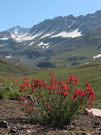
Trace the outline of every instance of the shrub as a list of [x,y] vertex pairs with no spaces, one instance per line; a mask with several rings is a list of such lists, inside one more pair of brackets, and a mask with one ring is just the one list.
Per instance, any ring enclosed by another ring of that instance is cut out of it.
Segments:
[[20,97],[18,101],[20,105],[21,104],[24,104],[25,108],[25,110],[28,116],[42,123],[50,123],[55,122],[55,124],[59,125],[68,124],[75,118],[76,118],[81,111],[85,111],[83,110],[88,107],[89,109],[92,107],[94,98],[95,98],[94,91],[90,83],[88,82],[86,82],[84,88],[85,89],[82,89],[78,88],[78,81],[77,77],[73,74],[71,74],[67,80],[63,82],[62,80],[55,80],[55,78],[54,74],[50,74],[49,72],[50,77],[51,77],[49,85],[46,81],[39,79],[34,79],[32,78],[31,82],[27,77],[23,77],[23,83],[19,84],[19,91],[22,93],[24,93],[24,96]]

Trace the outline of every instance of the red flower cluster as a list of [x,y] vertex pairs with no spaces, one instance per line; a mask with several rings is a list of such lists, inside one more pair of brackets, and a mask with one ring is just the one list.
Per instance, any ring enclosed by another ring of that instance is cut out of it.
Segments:
[[75,84],[77,87],[78,83],[78,80],[76,76],[72,74],[71,73],[71,77],[70,75],[69,78],[67,82],[70,83]]
[[78,97],[82,97],[86,95],[84,94],[86,94],[84,90],[77,89],[75,90],[74,91],[74,95],[72,97],[72,101],[74,101],[74,99]]
[[87,96],[89,97],[90,103],[89,109],[91,109],[93,105],[93,101],[95,97],[94,90],[95,89],[93,89],[91,84],[88,83],[90,82],[86,82],[85,87],[85,88],[87,91]]
[[[35,109],[31,109],[32,105],[35,103],[33,101],[37,102],[37,104],[41,104],[39,103],[44,101],[41,101],[45,98],[45,94],[44,92],[46,92],[47,96],[48,97],[50,98],[52,94],[52,100],[56,103],[59,101],[58,96],[61,96],[62,98],[61,104],[65,105],[69,94],[69,97],[71,97],[71,101],[74,102],[79,98],[80,101],[79,101],[81,105],[84,104],[84,99],[88,97],[90,102],[90,104],[89,108],[91,108],[93,104],[94,97],[94,91],[91,85],[88,81],[85,85],[85,89],[87,90],[75,89],[75,88],[78,84],[78,80],[76,76],[72,74],[69,76],[68,80],[64,82],[62,81],[55,81],[55,77],[54,74],[49,73],[49,74],[51,78],[49,86],[46,81],[41,80],[40,78],[35,80],[33,77],[31,81],[29,81],[27,77],[23,77],[23,84],[20,84],[19,87],[20,87],[19,90],[21,92],[28,92],[28,94],[34,95],[33,98],[32,104],[29,103],[29,107],[27,104],[27,108],[28,106],[30,110],[34,110]],[[54,103],[50,102],[48,98],[46,98],[48,100],[45,100],[43,104],[45,105],[45,108],[50,109],[54,108]],[[21,104],[21,100],[29,102],[28,101],[27,96],[23,98],[21,98],[18,100],[19,104]],[[55,99],[53,99],[54,96]],[[41,91],[44,90],[46,91]],[[48,90],[48,95],[47,93]],[[75,86],[72,86],[73,85]],[[31,104],[31,107],[30,106]]]

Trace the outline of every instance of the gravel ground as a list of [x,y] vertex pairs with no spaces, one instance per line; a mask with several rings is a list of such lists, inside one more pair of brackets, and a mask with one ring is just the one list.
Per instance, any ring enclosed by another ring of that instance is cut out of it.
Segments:
[[54,127],[53,125],[42,125],[33,121],[26,117],[24,112],[23,110],[23,106],[19,105],[17,101],[15,100],[0,100],[0,121],[6,121],[8,124],[8,128],[5,128],[0,125],[0,135],[101,135],[101,117],[86,114],[84,115],[80,115],[79,119],[71,123],[71,125],[63,127],[63,128]]

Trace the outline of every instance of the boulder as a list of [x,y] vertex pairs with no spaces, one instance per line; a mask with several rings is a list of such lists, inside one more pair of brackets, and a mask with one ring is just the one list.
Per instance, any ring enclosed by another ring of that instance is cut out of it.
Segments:
[[8,128],[8,122],[6,121],[0,121],[0,128]]
[[93,108],[91,109],[86,109],[87,113],[90,114],[91,114],[95,116],[101,117],[101,110],[99,109]]

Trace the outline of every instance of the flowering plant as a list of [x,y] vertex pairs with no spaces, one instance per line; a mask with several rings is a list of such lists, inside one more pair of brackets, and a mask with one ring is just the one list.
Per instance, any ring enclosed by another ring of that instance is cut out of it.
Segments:
[[69,124],[77,115],[78,117],[79,112],[83,111],[85,108],[89,107],[89,109],[92,107],[94,98],[95,98],[94,91],[90,83],[86,81],[84,89],[79,89],[78,86],[78,80],[76,75],[72,74],[71,74],[67,80],[63,82],[62,80],[55,80],[55,78],[54,74],[50,74],[49,72],[49,74],[51,78],[49,84],[45,81],[40,79],[34,79],[32,78],[31,82],[27,77],[23,77],[23,83],[21,84],[19,84],[19,91],[22,93],[24,93],[24,96],[19,98],[18,102],[20,103],[18,104],[24,104],[26,113],[31,117],[43,123],[51,122],[49,123],[56,122],[54,123],[58,125]]

